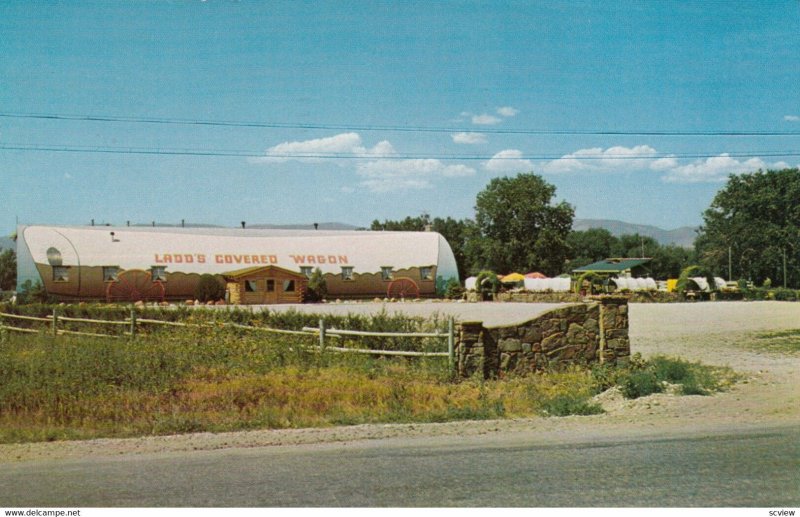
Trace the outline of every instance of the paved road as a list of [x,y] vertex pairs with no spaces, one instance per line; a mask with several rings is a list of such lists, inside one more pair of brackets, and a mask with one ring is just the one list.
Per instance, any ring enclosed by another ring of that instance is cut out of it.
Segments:
[[310,446],[220,450],[189,453],[8,464],[0,472],[0,507],[178,506],[544,506],[734,506],[783,507],[800,505],[800,428],[776,427],[751,431],[678,437],[654,436],[624,440],[613,436],[577,439],[566,443],[546,443],[529,433],[472,437],[453,442],[454,438],[395,439]]

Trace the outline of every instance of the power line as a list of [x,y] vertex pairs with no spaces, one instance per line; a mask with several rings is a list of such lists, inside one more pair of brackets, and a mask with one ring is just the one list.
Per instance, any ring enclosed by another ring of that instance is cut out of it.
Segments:
[[0,150],[10,150],[34,152],[50,152],[108,154],[196,156],[259,158],[277,161],[285,159],[350,159],[373,160],[398,160],[429,159],[466,161],[475,160],[554,160],[564,158],[579,160],[629,160],[688,159],[710,158],[722,155],[734,158],[767,157],[800,157],[800,150],[713,152],[669,153],[661,152],[638,155],[627,154],[599,153],[592,154],[583,152],[579,155],[567,154],[524,154],[508,156],[469,154],[412,153],[378,155],[363,153],[314,152],[268,153],[264,151],[221,149],[190,149],[143,147],[81,146],[75,145],[35,144],[0,142]]
[[205,126],[286,129],[316,129],[350,131],[380,131],[434,133],[474,133],[497,134],[546,135],[650,136],[705,136],[709,137],[770,136],[800,136],[800,130],[790,131],[768,130],[668,130],[646,129],[617,130],[609,129],[511,129],[489,128],[467,128],[423,126],[336,124],[314,123],[296,123],[184,119],[149,117],[98,115],[86,115],[19,113],[0,112],[0,117],[7,118],[91,122]]

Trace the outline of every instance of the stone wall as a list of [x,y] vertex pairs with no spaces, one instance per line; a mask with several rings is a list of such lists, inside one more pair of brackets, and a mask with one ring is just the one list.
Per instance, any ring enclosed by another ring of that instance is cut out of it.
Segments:
[[496,300],[503,302],[543,303],[557,303],[582,302],[584,298],[583,295],[569,291],[565,292],[537,292],[521,291],[517,292],[511,291],[501,292],[496,295]]
[[588,364],[596,362],[617,364],[626,363],[630,355],[627,298],[615,296],[598,296],[585,303],[567,305],[544,313],[529,321],[514,326],[486,327],[480,322],[461,322],[458,329],[456,348],[459,375],[466,377],[477,374],[487,378],[503,377],[512,374],[521,375],[553,368],[557,369],[572,364]]

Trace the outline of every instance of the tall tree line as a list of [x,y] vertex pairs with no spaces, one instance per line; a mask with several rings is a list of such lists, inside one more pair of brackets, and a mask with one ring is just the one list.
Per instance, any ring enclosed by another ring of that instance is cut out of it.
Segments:
[[774,286],[800,287],[800,168],[788,168],[780,170],[756,171],[730,175],[726,184],[716,195],[703,215],[704,225],[699,229],[694,250],[672,245],[661,245],[653,238],[636,234],[616,237],[603,229],[571,231],[574,209],[566,202],[554,203],[555,188],[534,173],[521,174],[514,178],[495,178],[477,195],[474,220],[410,218],[399,222],[373,222],[372,229],[421,230],[429,223],[451,243],[463,278],[486,268],[501,273],[539,270],[551,276],[609,257],[652,257],[648,266],[653,276],[660,279],[677,278],[682,268],[699,263],[715,275],[731,280],[744,279],[760,285],[768,281]]

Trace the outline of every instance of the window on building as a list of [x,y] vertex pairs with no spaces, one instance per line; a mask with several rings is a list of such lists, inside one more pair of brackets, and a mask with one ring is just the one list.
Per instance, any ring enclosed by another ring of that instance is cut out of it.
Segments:
[[269,292],[274,292],[275,290],[275,280],[271,279],[266,280],[266,291]]
[[167,280],[166,275],[166,266],[152,266],[151,269],[151,280],[155,282],[155,281],[159,281],[163,282]]
[[53,266],[53,282],[69,282],[69,267],[65,266]]
[[342,280],[349,281],[353,280],[353,273],[354,267],[350,266],[342,266],[341,268]]
[[294,292],[295,290],[295,281],[293,280],[284,280],[283,283],[283,291],[286,292]]
[[301,266],[300,269],[301,274],[302,274],[309,278],[312,276],[313,272],[313,267],[309,266]]
[[420,270],[420,275],[422,280],[433,280],[433,268],[431,267],[421,267]]
[[114,282],[118,280],[119,267],[115,266],[104,266],[103,269],[103,282]]
[[257,281],[255,280],[245,280],[244,286],[245,288],[245,292],[256,292],[257,290]]
[[393,267],[391,266],[382,266],[381,269],[382,278],[385,282],[386,281],[392,280],[393,276],[393,271],[392,273]]

